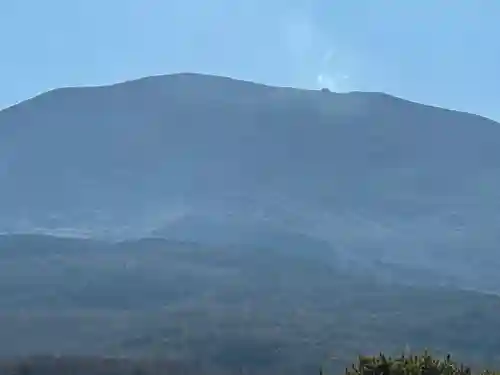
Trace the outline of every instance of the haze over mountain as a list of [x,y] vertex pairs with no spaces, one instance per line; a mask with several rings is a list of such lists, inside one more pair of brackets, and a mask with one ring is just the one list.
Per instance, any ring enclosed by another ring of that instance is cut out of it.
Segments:
[[[5,232],[67,233],[98,238],[126,239],[152,235],[217,244],[259,243],[261,229],[281,238],[299,235],[324,244],[351,261],[387,261],[440,270],[449,277],[460,277],[464,286],[500,290],[498,249],[500,244],[500,125],[483,117],[422,105],[379,93],[352,92],[346,94],[273,87],[221,77],[192,74],[177,74],[146,78],[106,87],[67,88],[51,91],[0,112],[0,229]],[[227,233],[246,233],[228,241]],[[467,271],[481,265],[481,274]]]

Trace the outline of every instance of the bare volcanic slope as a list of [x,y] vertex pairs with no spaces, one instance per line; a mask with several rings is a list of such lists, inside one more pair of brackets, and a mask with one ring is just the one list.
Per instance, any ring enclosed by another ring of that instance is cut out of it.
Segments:
[[500,244],[500,128],[497,123],[478,116],[414,103],[380,93],[353,92],[344,94],[268,86],[221,77],[193,74],[176,74],[148,78],[102,87],[68,88],[54,90],[0,112],[0,227],[3,231],[59,233],[63,231],[100,237],[111,234],[114,238],[139,237],[152,233],[173,237],[177,232],[191,240],[203,231],[203,225],[219,228],[222,238],[225,226],[245,228],[245,234],[261,227],[313,236],[351,254],[430,267],[437,262],[448,258],[446,267],[470,280],[477,278],[461,266],[498,267],[496,250]]

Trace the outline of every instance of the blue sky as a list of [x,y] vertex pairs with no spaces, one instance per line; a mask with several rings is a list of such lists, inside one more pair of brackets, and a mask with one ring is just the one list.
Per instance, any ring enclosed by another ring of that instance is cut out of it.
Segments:
[[105,84],[150,75],[190,71],[223,75],[271,84],[313,88],[328,86],[337,91],[361,90],[386,92],[417,101],[482,114],[500,121],[500,0],[249,0],[245,1],[225,0],[14,0],[0,2],[0,109],[54,87]]

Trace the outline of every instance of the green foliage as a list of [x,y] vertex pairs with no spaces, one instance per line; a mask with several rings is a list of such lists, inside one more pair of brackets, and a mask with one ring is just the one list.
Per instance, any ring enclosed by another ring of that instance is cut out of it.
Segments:
[[[467,366],[452,361],[449,354],[443,359],[439,359],[433,358],[426,350],[423,354],[406,356],[403,354],[399,357],[395,358],[387,357],[382,353],[377,357],[363,356],[359,356],[357,365],[353,364],[351,369],[346,369],[346,375],[471,375],[471,369]],[[480,373],[480,375],[500,375],[500,372],[494,372],[486,370]]]

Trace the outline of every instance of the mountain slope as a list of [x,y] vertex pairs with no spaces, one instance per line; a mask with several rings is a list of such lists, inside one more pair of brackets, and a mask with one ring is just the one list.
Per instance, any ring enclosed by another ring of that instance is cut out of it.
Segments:
[[334,261],[319,257],[307,258],[285,250],[271,250],[212,247],[154,239],[110,243],[81,239],[65,239],[42,236],[0,236],[0,327],[0,358],[37,355],[78,356],[139,356],[178,360],[189,365],[201,365],[200,373],[234,373],[243,368],[254,374],[284,373],[301,374],[316,371],[319,363],[335,355],[331,373],[342,371],[354,355],[381,350],[396,354],[408,344],[413,350],[425,347],[433,351],[448,350],[466,360],[486,365],[499,363],[500,297],[448,288],[390,285],[353,270],[339,270]]
[[383,94],[356,92],[345,94],[272,87],[226,78],[193,74],[179,74],[147,78],[104,87],[58,89],[47,93],[0,112],[0,226],[4,231],[67,230],[93,236],[136,237],[157,231],[172,233],[168,226],[186,225],[192,217],[232,224],[237,220],[244,227],[267,225],[317,237],[349,255],[362,253],[364,257],[401,261],[431,268],[438,259],[447,259],[447,267],[472,283],[484,287],[500,287],[500,280],[491,283],[464,271],[472,265],[490,267],[492,275],[496,274],[500,216],[500,128],[497,123],[481,117],[417,104]]

